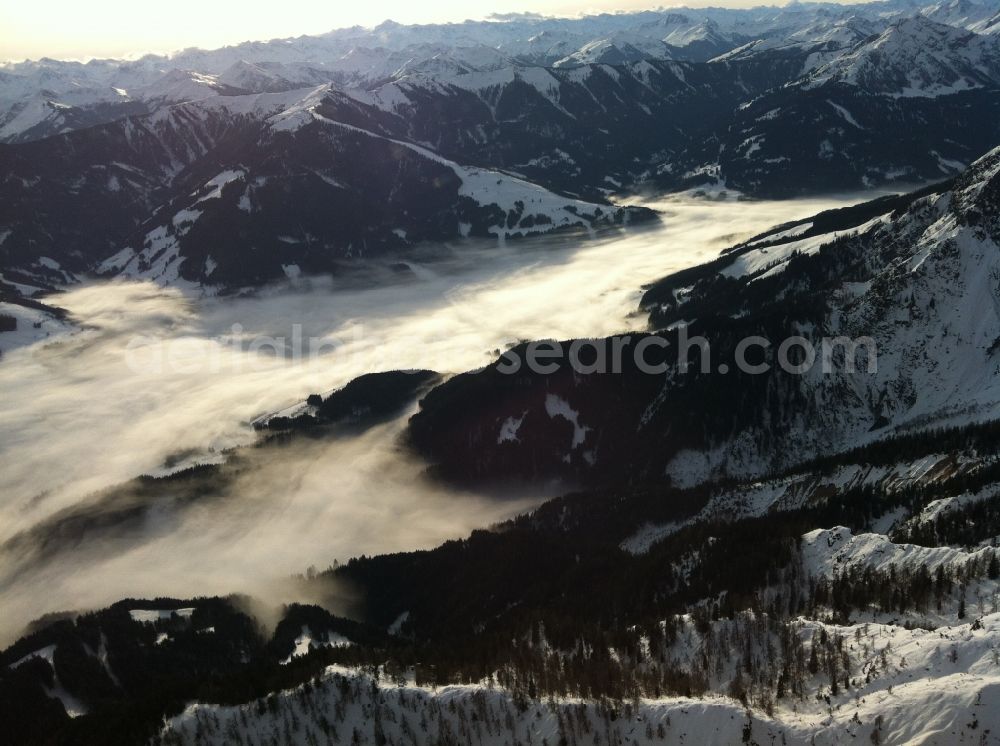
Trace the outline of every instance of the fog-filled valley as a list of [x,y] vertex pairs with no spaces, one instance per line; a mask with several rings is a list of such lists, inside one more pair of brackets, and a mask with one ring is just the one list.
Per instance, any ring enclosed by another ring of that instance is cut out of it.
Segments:
[[79,330],[5,353],[0,365],[3,490],[2,517],[5,573],[2,580],[4,639],[11,640],[29,620],[45,613],[98,606],[126,596],[213,594],[243,591],[291,601],[281,584],[288,576],[358,555],[429,547],[514,514],[558,492],[557,483],[522,494],[487,495],[456,491],[422,478],[423,465],[400,450],[396,442],[405,417],[379,425],[360,435],[252,455],[264,462],[252,475],[189,503],[145,508],[141,520],[124,528],[100,517],[110,507],[94,504],[85,526],[51,537],[54,556],[20,561],[9,539],[34,527],[49,531],[62,510],[84,508],[97,492],[143,474],[161,475],[200,463],[225,461],[228,449],[255,440],[251,420],[341,386],[363,373],[424,367],[447,374],[483,366],[509,345],[521,339],[591,337],[644,328],[647,320],[636,312],[642,284],[661,275],[714,258],[721,249],[775,225],[859,199],[846,198],[747,203],[678,197],[655,203],[663,223],[612,237],[523,241],[500,248],[472,243],[438,247],[428,262],[410,262],[405,274],[388,268],[346,278],[304,278],[242,297],[207,297],[135,282],[89,282],[53,297],[52,302],[68,310]]
[[[402,23],[325,30],[319,9],[255,5],[239,21],[300,13],[305,36],[137,55],[119,59],[5,60],[0,26],[0,743],[16,746],[616,746],[764,744],[914,746],[1000,745],[1000,0],[881,0],[595,12],[567,7],[565,18],[468,5],[469,21]],[[81,10],[123,42],[119,4],[96,0]],[[182,10],[150,5],[129,19],[161,24]],[[39,28],[33,45],[57,49],[53,28]]]

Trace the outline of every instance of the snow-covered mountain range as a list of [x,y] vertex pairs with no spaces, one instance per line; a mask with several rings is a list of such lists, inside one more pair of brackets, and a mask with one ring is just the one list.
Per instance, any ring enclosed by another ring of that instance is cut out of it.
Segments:
[[995,85],[1000,75],[1000,49],[992,36],[985,36],[934,21],[923,15],[917,15],[894,23],[875,38],[858,45],[816,69],[808,76],[811,86],[834,81],[881,93],[898,96],[932,96]]
[[[366,88],[412,75],[451,76],[518,66],[567,67],[593,63],[620,64],[647,59],[701,62],[750,51],[801,49],[810,51],[809,69],[833,53],[844,52],[848,58],[828,74],[852,64],[864,64],[853,47],[863,40],[881,35],[891,24],[917,16],[964,31],[988,36],[997,30],[998,5],[961,0],[924,6],[907,0],[849,5],[806,3],[783,7],[677,9],[563,19],[512,15],[481,22],[411,26],[386,22],[374,28],[347,27],[321,35],[240,44],[215,50],[188,49],[169,55],[151,55],[129,60],[94,59],[87,62],[46,59],[0,63],[0,140],[11,142],[38,138],[163,105],[219,95],[281,91],[333,82],[348,87]],[[921,65],[937,66],[955,40],[943,41],[924,49]],[[980,76],[978,51],[963,73]],[[875,45],[890,55],[891,33]]]
[[[502,239],[562,229],[593,229],[651,217],[612,206],[609,199],[639,191],[721,187],[754,196],[781,196],[933,181],[953,175],[1000,141],[1000,35],[992,33],[996,7],[965,2],[928,6],[892,2],[856,5],[798,4],[782,8],[677,10],[555,19],[521,16],[458,24],[341,29],[327,34],[126,60],[57,61],[48,59],[4,64],[0,70],[0,199],[0,261],[8,288],[49,287],[86,271],[215,286],[255,285],[293,272],[329,271],[337,262],[404,250],[423,241],[474,235]],[[251,235],[251,259],[240,253]]]

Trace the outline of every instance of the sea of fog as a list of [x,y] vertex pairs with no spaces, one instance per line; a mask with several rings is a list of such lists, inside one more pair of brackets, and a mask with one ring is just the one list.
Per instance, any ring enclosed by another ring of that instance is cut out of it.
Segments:
[[[95,492],[140,475],[225,458],[224,449],[254,441],[253,418],[296,404],[312,392],[328,392],[364,372],[427,367],[447,374],[484,366],[506,345],[520,339],[600,336],[644,327],[645,318],[635,313],[642,286],[670,272],[709,260],[725,247],[779,223],[852,202],[858,198],[772,202],[721,202],[674,199],[651,204],[662,211],[663,225],[592,240],[532,240],[501,247],[467,246],[439,247],[427,261],[410,261],[410,272],[384,271],[346,281],[308,277],[246,297],[200,297],[197,293],[143,283],[101,282],[72,287],[54,301],[69,311],[80,330],[4,353],[0,366],[0,544],[94,498]],[[246,592],[280,600],[287,576],[353,556],[430,547],[530,508],[556,488],[502,498],[460,493],[425,480],[421,465],[396,447],[405,416],[353,438],[310,443],[282,450],[249,480],[237,480],[224,499],[209,499],[176,512],[152,511],[126,541],[110,541],[95,527],[68,553],[41,563],[0,554],[0,645],[8,642],[32,619],[49,612],[97,607],[122,598]]]

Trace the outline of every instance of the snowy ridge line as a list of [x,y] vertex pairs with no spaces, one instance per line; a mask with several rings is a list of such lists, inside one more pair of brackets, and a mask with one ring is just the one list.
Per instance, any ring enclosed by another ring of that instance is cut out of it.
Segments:
[[994,555],[994,548],[982,548],[971,552],[949,547],[924,547],[911,544],[899,544],[891,542],[885,535],[873,533],[853,534],[851,530],[841,525],[828,529],[817,529],[802,536],[802,551],[804,566],[811,575],[817,577],[832,577],[834,573],[854,568],[869,568],[880,571],[895,567],[913,570],[923,567],[933,573],[938,567],[959,568],[970,562],[981,562]]
[[[583,65],[640,65],[649,61],[733,65],[767,55],[795,55],[802,63],[789,73],[811,85],[832,81],[869,85],[896,96],[935,96],[977,89],[996,81],[996,50],[992,43],[1000,26],[996,2],[892,6],[870,1],[835,13],[822,5],[764,9],[686,8],[572,18],[513,18],[413,26],[390,23],[373,28],[344,28],[321,35],[247,43],[212,50],[188,49],[169,55],[146,55],[138,59],[96,59],[86,62],[50,59],[0,63],[0,139],[11,141],[38,139],[179,102],[227,98],[247,94],[278,94],[319,85],[335,85],[349,90],[368,91],[382,84],[422,78],[481,92],[494,82],[524,74],[526,81],[552,100],[549,70],[572,71]],[[874,70],[872,60],[894,60],[887,71]]]
[[[599,703],[570,696],[518,705],[513,693],[487,682],[439,687],[417,686],[410,671],[390,677],[333,665],[309,684],[276,693],[267,708],[254,702],[234,707],[194,703],[165,723],[161,737],[169,744],[250,742],[286,732],[287,743],[306,744],[327,737],[348,738],[359,744],[391,742],[436,743],[447,736],[475,744],[556,743],[572,734],[575,743],[590,746],[611,737],[643,746],[676,741],[720,746],[743,742],[746,736],[759,743],[779,742],[796,746],[866,742],[903,745],[917,743],[980,744],[982,734],[1000,728],[1000,615],[992,614],[970,623],[933,631],[869,623],[841,626],[801,619],[790,624],[797,641],[808,653],[821,638],[841,646],[846,667],[838,673],[850,680],[851,687],[834,687],[824,666],[815,673],[795,668],[792,673],[804,690],[802,697],[778,701],[770,712],[748,711],[742,703],[730,697],[639,699],[611,712]],[[681,621],[681,630],[671,650],[678,663],[697,667],[704,651],[743,642],[732,622],[711,622],[704,638],[689,619]],[[754,633],[749,640],[762,645],[751,653],[765,671],[772,662],[765,640]],[[739,677],[732,662],[712,675],[723,681]],[[756,622],[751,615],[744,622],[752,627]]]
[[771,512],[790,511],[823,503],[840,494],[863,487],[876,487],[889,494],[910,487],[936,485],[956,476],[970,473],[989,460],[959,457],[952,454],[934,454],[888,467],[861,463],[836,467],[829,475],[808,472],[774,479],[751,482],[739,488],[717,492],[696,515],[683,521],[660,524],[645,524],[620,544],[621,548],[633,554],[644,554],[654,544],[670,536],[685,526],[700,522],[721,521],[730,522],[746,518],[759,517]]

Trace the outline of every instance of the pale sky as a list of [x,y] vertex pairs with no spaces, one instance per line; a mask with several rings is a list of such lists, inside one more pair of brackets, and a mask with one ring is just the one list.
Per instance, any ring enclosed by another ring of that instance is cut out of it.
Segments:
[[244,0],[240,2],[215,2],[211,0],[172,0],[148,2],[129,0],[0,0],[0,61],[44,57],[62,58],[121,57],[149,52],[164,53],[188,47],[214,48],[249,40],[260,40],[319,33],[356,24],[373,26],[388,18],[404,23],[423,23],[482,18],[494,12],[535,12],[547,15],[573,16],[589,12],[644,9],[662,5],[706,5],[745,6],[769,4],[784,4],[784,0],[697,0],[672,2],[668,0],[481,0],[372,0],[355,2],[308,0]]

